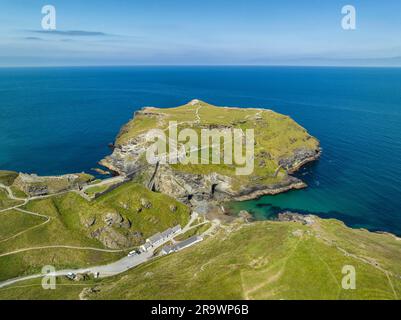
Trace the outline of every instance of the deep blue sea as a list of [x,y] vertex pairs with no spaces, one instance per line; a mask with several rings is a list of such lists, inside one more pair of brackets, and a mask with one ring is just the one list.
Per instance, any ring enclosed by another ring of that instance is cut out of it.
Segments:
[[0,168],[49,175],[87,171],[96,166],[98,161],[110,152],[106,144],[113,142],[121,126],[133,116],[134,111],[143,106],[174,107],[195,98],[219,105],[251,107],[265,107],[289,115],[320,140],[323,148],[321,160],[298,173],[310,185],[307,189],[242,203],[239,207],[249,209],[258,219],[265,219],[284,209],[313,213],[323,217],[333,217],[344,221],[347,225],[401,234],[401,69],[369,68],[242,67],[107,67],[101,68],[60,68],[0,69]]

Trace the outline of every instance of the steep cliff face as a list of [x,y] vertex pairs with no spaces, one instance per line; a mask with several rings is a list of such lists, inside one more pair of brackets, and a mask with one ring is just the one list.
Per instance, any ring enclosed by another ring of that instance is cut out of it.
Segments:
[[164,165],[159,167],[157,174],[155,175],[154,190],[164,193],[182,202],[186,202],[208,200],[231,197],[233,194],[230,183],[232,178],[217,173],[203,174],[190,173],[177,171],[166,165]]
[[[320,149],[318,140],[308,134],[306,130],[297,124],[290,118],[265,109],[249,109],[221,107],[213,106],[198,100],[194,100],[186,105],[169,109],[145,108],[135,114],[134,118],[122,128],[115,142],[113,153],[105,158],[100,163],[117,174],[130,176],[140,181],[151,190],[162,192],[182,202],[190,204],[207,201],[245,200],[268,194],[274,194],[292,189],[298,189],[306,186],[302,181],[290,175],[307,162],[316,160],[320,155]],[[237,175],[235,169],[239,166],[222,164],[162,164],[158,165],[150,164],[146,161],[145,153],[155,141],[149,133],[153,129],[160,129],[168,133],[172,121],[176,122],[178,130],[189,128],[199,132],[203,129],[243,129],[253,129],[255,133],[253,163],[253,172],[248,175]]]
[[79,188],[94,179],[94,177],[88,174],[81,173],[77,174],[68,174],[60,176],[39,176],[35,174],[28,174],[20,173],[17,178],[13,182],[13,186],[23,191],[30,196],[39,196],[44,195],[53,194],[65,191]]
[[160,167],[156,175],[153,190],[166,194],[182,202],[191,204],[201,201],[225,201],[236,200],[240,201],[247,200],[259,197],[263,195],[272,195],[294,189],[306,188],[306,184],[294,177],[288,175],[281,181],[273,184],[257,183],[252,183],[241,185],[239,189],[234,189],[233,182],[234,178],[216,173],[204,174],[194,174],[177,171],[166,165]]
[[280,165],[287,170],[288,173],[293,173],[300,169],[301,167],[307,163],[315,160],[320,157],[321,152],[320,148],[318,149],[299,148],[294,150],[293,154],[287,157],[280,159],[279,162]]

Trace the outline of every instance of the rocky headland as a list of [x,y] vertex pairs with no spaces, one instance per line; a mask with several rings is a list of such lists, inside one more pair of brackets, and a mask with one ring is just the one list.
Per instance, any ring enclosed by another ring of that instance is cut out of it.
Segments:
[[[240,201],[252,199],[265,195],[273,195],[293,189],[306,188],[306,183],[291,175],[308,162],[317,160],[322,152],[318,140],[310,135],[307,131],[290,118],[267,109],[262,109],[219,107],[208,104],[199,100],[193,100],[187,104],[176,108],[167,109],[148,107],[136,112],[134,118],[123,127],[118,135],[111,155],[100,161],[101,165],[118,175],[125,175],[139,181],[152,190],[164,193],[182,202],[196,207],[233,200]],[[220,165],[190,165],[174,164],[152,165],[147,163],[145,157],[146,151],[153,142],[149,135],[149,131],[153,129],[168,130],[169,121],[176,121],[179,128],[191,128],[196,130],[220,128],[229,129],[239,128],[255,130],[255,142],[254,169],[253,173],[247,176],[237,176],[234,172],[234,166]]]

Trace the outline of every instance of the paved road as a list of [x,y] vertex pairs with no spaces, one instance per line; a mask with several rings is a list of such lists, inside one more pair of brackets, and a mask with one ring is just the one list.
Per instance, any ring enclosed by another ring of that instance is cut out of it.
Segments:
[[[74,269],[66,269],[57,271],[51,274],[46,274],[47,276],[51,275],[56,276],[65,276],[71,273],[77,274],[90,273],[99,273],[99,277],[102,278],[112,276],[126,271],[151,259],[153,255],[153,250],[135,256],[129,257],[125,257],[113,263],[108,264],[103,266],[96,266],[88,268]],[[20,277],[0,282],[0,288],[2,288],[13,284],[19,282],[43,277],[43,274],[29,275],[31,276]]]
[[[52,275],[56,276],[64,276],[70,273],[78,274],[79,273],[99,273],[100,278],[117,275],[152,259],[155,250],[174,238],[178,235],[184,233],[191,228],[193,221],[198,217],[197,213],[193,212],[189,221],[185,227],[178,233],[166,240],[158,246],[134,256],[129,257],[127,256],[119,260],[109,264],[100,266],[94,266],[89,268],[73,269],[69,269],[57,271]],[[49,247],[31,248],[27,248],[4,254],[0,256],[31,250],[49,248],[69,248],[83,250],[94,250],[110,252],[126,251],[128,249],[122,250],[114,250],[91,248],[87,248],[67,246],[47,246]],[[18,282],[43,277],[42,273],[33,275],[11,279],[5,281],[0,283],[0,288],[2,288]]]
[[[193,212],[189,221],[185,227],[181,231],[158,246],[135,256],[125,257],[115,262],[101,266],[95,266],[90,268],[80,269],[61,270],[54,273],[54,276],[64,276],[70,273],[98,273],[100,277],[106,277],[115,275],[123,272],[147,261],[153,257],[154,250],[164,245],[164,244],[180,234],[183,234],[192,228],[197,227],[191,225],[199,215]],[[23,201],[22,203],[12,207],[0,210],[0,213],[14,209],[18,210],[25,213],[49,219],[43,223],[48,223],[52,217],[21,209],[19,208],[25,205],[31,200],[42,199],[73,191],[75,190],[69,190],[54,194],[41,196],[37,196],[25,198],[19,198],[14,195],[10,187],[0,184],[0,187],[6,190],[10,199]],[[51,248],[64,248],[80,250],[92,250],[108,252],[120,252],[128,250],[114,250],[86,247],[79,247],[64,245],[53,245],[55,246],[32,247],[20,249],[11,252],[0,254],[1,257],[27,251]],[[43,274],[37,274],[28,276],[15,278],[0,283],[0,288],[22,281],[32,279],[43,277]],[[120,176],[104,180],[98,184],[85,186],[81,191],[76,190],[74,191],[82,195],[84,190],[93,186],[97,186],[126,179],[126,177]],[[200,122],[199,112],[200,106],[196,110],[196,122]],[[204,235],[208,234],[217,227],[215,220],[210,232],[205,232]],[[32,229],[30,228],[12,237],[15,237]]]
[[[197,226],[190,226],[198,216],[197,212],[192,212],[189,222],[184,227],[181,231],[166,240],[158,246],[134,256],[129,257],[127,256],[115,262],[104,265],[78,269],[69,269],[57,271],[52,275],[57,276],[64,276],[70,273],[78,274],[79,273],[90,273],[97,274],[102,278],[117,275],[152,259],[155,250],[174,238],[179,235],[184,233]],[[50,221],[51,217],[34,212],[28,211],[20,208],[32,200],[45,198],[56,195],[58,194],[31,197],[22,199],[22,198],[15,197],[11,189],[3,184],[0,184],[0,188],[5,188],[10,198],[14,200],[22,200],[23,203],[4,210],[0,210],[0,212],[7,211],[14,209],[24,213],[42,217],[48,219],[43,223],[47,223]],[[65,245],[52,245],[54,246],[30,247],[16,250],[11,252],[0,254],[1,257],[28,251],[52,248],[84,250],[90,250],[108,252],[122,252],[128,249],[115,250],[87,247],[80,247]],[[36,274],[28,276],[19,277],[0,282],[0,288],[2,288],[18,282],[38,278],[43,277],[43,274]],[[31,229],[30,228],[12,237],[17,236]],[[216,224],[215,220],[211,229],[216,228]],[[71,191],[57,193],[62,194]]]

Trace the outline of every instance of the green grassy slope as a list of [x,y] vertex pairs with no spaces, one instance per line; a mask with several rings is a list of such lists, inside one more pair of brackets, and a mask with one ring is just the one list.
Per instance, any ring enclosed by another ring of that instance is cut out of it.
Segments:
[[0,170],[0,183],[5,185],[7,186],[11,186],[15,179],[17,178],[18,174],[17,172],[11,171]]
[[[223,164],[223,158],[219,164],[181,164],[171,165],[175,170],[184,172],[206,174],[216,172],[232,178],[232,186],[235,191],[242,186],[263,185],[269,185],[281,182],[287,177],[286,171],[279,166],[280,160],[290,158],[299,150],[316,150],[320,147],[317,139],[308,134],[308,132],[289,117],[274,112],[266,109],[257,109],[218,107],[200,101],[174,108],[163,109],[159,108],[147,108],[136,114],[134,118],[122,128],[115,142],[116,146],[123,146],[139,135],[156,128],[164,130],[168,138],[168,126],[170,121],[176,121],[178,125],[178,132],[187,128],[194,129],[200,138],[201,129],[226,128],[253,129],[255,134],[255,149],[254,172],[249,176],[238,176],[235,169],[244,165],[234,164]],[[224,155],[223,146],[221,146],[221,157]],[[199,151],[198,158],[200,163],[201,156]],[[209,154],[211,159],[211,150]]]
[[[134,299],[146,298],[177,299],[352,299],[396,299],[401,297],[401,280],[397,274],[401,268],[401,243],[390,236],[377,235],[362,231],[352,230],[340,225],[337,221],[316,219],[316,224],[311,227],[296,223],[280,222],[262,222],[244,226],[237,231],[231,233],[222,231],[216,239],[209,239],[195,247],[190,248],[177,254],[166,257],[132,271],[121,277],[111,285],[107,285],[91,298],[111,298]],[[344,290],[341,286],[343,265],[352,265],[356,268],[357,290]],[[342,243],[336,245],[338,227],[342,232]],[[386,250],[382,251],[376,248],[378,240]],[[375,260],[379,266],[369,263],[369,259]],[[351,255],[353,250],[358,251],[355,257]],[[348,252],[348,257],[342,250]]]
[[[91,202],[91,207],[82,214],[88,214],[101,215],[102,213],[109,212],[113,210],[120,213],[124,217],[129,219],[132,224],[131,229],[141,232],[145,239],[157,232],[161,231],[178,224],[185,225],[189,219],[190,210],[186,206],[167,196],[159,193],[152,192],[141,185],[129,182]],[[151,208],[145,208],[141,206],[141,199],[147,199],[151,204]],[[174,205],[178,208],[175,212],[170,212],[169,205]],[[138,212],[139,207],[141,211]]]
[[[103,248],[102,244],[96,240],[88,238],[84,233],[69,227],[64,220],[55,209],[52,200],[47,200],[46,206],[38,202],[27,205],[27,209],[35,212],[39,212],[50,217],[50,221],[44,225],[45,218],[35,217],[26,213],[8,211],[0,215],[0,228],[8,235],[0,243],[0,281],[19,276],[40,272],[41,268],[46,265],[52,265],[59,269],[69,267],[74,268],[93,265],[94,264],[111,262],[121,257],[125,253],[109,253],[86,250],[78,250],[62,248],[52,248],[26,251],[9,255],[5,255],[18,250],[50,246],[65,245],[80,247],[87,247]],[[10,219],[13,219],[17,224],[10,225]],[[12,234],[17,236],[11,238]]]
[[[151,192],[142,186],[132,183],[126,183],[107,194],[89,202],[73,192],[32,201],[23,207],[24,209],[50,217],[50,221],[44,225],[45,218],[41,218],[19,212],[7,211],[0,214],[0,281],[10,278],[38,272],[45,265],[49,264],[54,266],[58,269],[65,268],[73,268],[101,264],[116,260],[125,255],[127,252],[117,252],[113,253],[62,248],[54,248],[26,251],[9,255],[4,255],[21,249],[48,246],[66,245],[80,247],[106,248],[101,242],[91,236],[91,232],[106,225],[103,218],[106,213],[117,212],[132,223],[128,229],[118,228],[115,229],[123,235],[136,231],[141,233],[143,238],[147,237],[177,224],[185,225],[189,218],[189,210],[183,205],[164,195]],[[141,208],[140,200],[145,197],[151,204],[151,208]],[[88,227],[83,223],[89,218],[95,219],[94,225]],[[171,212],[168,207],[173,204],[178,208],[175,212]],[[8,239],[7,238],[18,234],[18,236]],[[139,245],[139,243],[132,243],[132,245]],[[137,212],[140,207],[141,211]]]
[[41,217],[26,214],[16,210],[10,210],[1,214],[0,242],[3,242],[10,237],[29,228],[31,228],[47,220]]
[[17,200],[9,199],[7,192],[3,189],[0,188],[0,210],[9,208],[23,203],[23,201]]
[[[174,254],[160,258],[113,278],[86,283],[87,288],[96,288],[96,292],[85,296],[91,299],[399,299],[401,295],[401,279],[399,274],[401,269],[401,241],[390,235],[380,235],[361,230],[352,230],[335,220],[322,220],[314,217],[315,222],[312,226],[289,222],[259,222],[245,225],[239,224],[220,230],[216,236],[208,239],[197,245]],[[77,299],[84,286],[72,286],[75,284],[59,278],[60,285],[56,291],[43,291],[39,285],[39,280],[26,282],[0,290],[0,299],[11,298]],[[346,290],[341,287],[343,265],[353,265],[356,271],[356,290]]]

